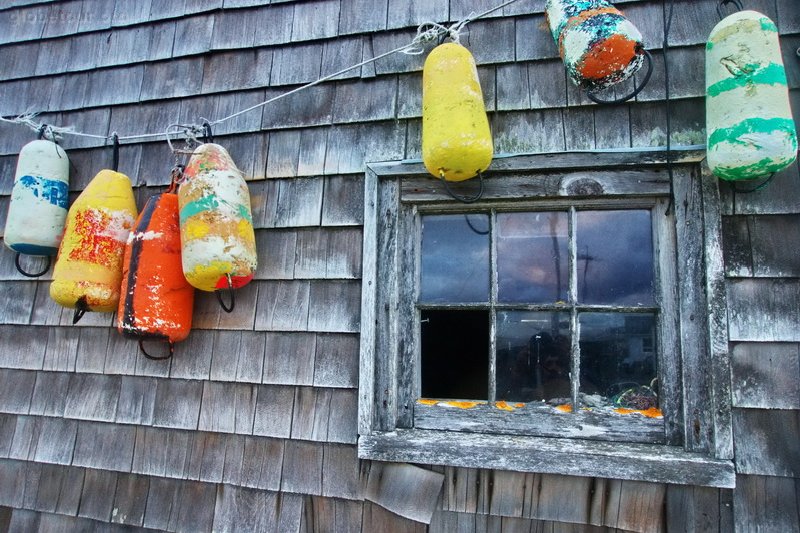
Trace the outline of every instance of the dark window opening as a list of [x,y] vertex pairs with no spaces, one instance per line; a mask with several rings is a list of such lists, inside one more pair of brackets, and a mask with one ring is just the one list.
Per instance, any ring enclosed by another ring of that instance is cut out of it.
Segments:
[[428,398],[488,400],[489,375],[489,328],[490,320],[488,310],[422,310],[421,315],[421,389],[423,397]]

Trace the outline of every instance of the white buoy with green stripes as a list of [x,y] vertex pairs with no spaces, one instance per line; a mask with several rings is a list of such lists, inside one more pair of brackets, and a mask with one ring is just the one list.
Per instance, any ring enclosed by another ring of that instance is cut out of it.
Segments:
[[717,177],[727,180],[744,180],[763,177],[786,168],[795,161],[797,152],[797,134],[790,106],[786,76],[780,50],[777,27],[771,19],[757,11],[740,11],[725,18],[713,28],[706,46],[706,102],[707,158],[709,167]]

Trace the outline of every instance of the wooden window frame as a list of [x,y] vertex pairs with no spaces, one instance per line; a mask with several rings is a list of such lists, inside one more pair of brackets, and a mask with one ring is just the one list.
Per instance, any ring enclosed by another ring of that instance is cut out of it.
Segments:
[[[542,436],[497,434],[487,424],[485,432],[464,432],[438,424],[424,428],[414,427],[415,387],[418,377],[418,345],[409,325],[416,323],[415,280],[404,280],[408,273],[418,272],[418,246],[408,245],[410,236],[418,235],[418,211],[463,212],[465,205],[450,198],[440,181],[431,178],[420,163],[370,163],[366,171],[359,394],[359,457],[367,459],[651,481],[724,487],[733,487],[735,480],[730,414],[730,373],[727,346],[727,319],[720,235],[719,195],[715,179],[701,167],[704,151],[673,152],[674,205],[669,216],[653,217],[653,228],[659,241],[672,240],[672,244],[653,250],[662,281],[660,328],[671,330],[659,336],[662,353],[671,352],[680,367],[671,369],[676,387],[669,396],[667,408],[675,411],[665,418],[663,443],[603,441],[581,438],[584,426],[593,422],[591,414],[575,413],[559,428]],[[624,202],[655,206],[653,213],[669,209],[670,181],[662,150],[647,151],[592,152],[516,156],[495,159],[485,179],[481,207],[519,207],[522,202],[561,207],[573,201],[585,207],[606,207]],[[463,188],[476,186],[469,181]]]

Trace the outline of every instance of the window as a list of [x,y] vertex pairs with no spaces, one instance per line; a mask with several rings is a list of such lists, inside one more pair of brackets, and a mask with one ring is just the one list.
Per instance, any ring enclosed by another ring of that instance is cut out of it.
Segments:
[[[468,205],[452,200],[418,165],[372,165],[367,174],[362,311],[359,452],[363,458],[728,486],[733,482],[724,381],[727,353],[711,353],[726,333],[707,313],[721,307],[716,294],[706,298],[719,276],[714,229],[719,224],[718,215],[703,213],[702,200],[667,214],[670,190],[664,167],[652,158],[634,153],[587,156],[565,153],[562,167],[536,171],[536,155],[502,160],[503,170],[486,179],[483,199]],[[699,179],[699,165],[687,164],[675,170],[676,193],[714,200],[715,189]]]

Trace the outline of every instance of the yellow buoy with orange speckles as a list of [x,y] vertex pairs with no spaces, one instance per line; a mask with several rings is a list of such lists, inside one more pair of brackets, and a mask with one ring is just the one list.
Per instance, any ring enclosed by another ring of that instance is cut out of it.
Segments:
[[50,292],[51,298],[64,307],[87,311],[111,312],[116,310],[119,301],[123,258],[126,241],[137,215],[136,205],[130,181],[126,175],[110,170],[102,170],[93,179],[75,201],[68,212],[65,231],[56,260]]

